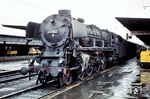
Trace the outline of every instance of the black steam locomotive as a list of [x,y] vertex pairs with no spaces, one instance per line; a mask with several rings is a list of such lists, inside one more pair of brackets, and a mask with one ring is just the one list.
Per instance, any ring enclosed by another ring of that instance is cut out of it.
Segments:
[[29,68],[28,69],[22,68],[22,73],[26,74],[28,71],[29,73],[34,72],[38,73],[38,77],[37,82],[40,81],[40,83],[44,84],[53,79],[54,79],[59,86],[61,86],[65,84],[67,85],[74,81],[75,80],[80,80],[84,79],[85,76],[89,76],[94,72],[98,72],[101,70],[103,70],[109,66],[122,60],[130,56],[132,56],[136,54],[136,45],[132,43],[128,42],[118,35],[107,30],[101,29],[94,25],[88,25],[84,24],[84,20],[80,18],[78,19],[71,17],[71,12],[68,10],[60,10],[58,14],[55,14],[48,17],[40,24],[38,24],[30,22],[26,28],[26,37],[29,38],[39,38],[42,40],[43,44],[42,54],[39,56],[35,58],[30,60]]

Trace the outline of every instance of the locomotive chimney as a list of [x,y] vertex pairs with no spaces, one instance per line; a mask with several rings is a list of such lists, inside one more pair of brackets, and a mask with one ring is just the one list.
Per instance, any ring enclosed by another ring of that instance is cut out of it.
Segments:
[[59,10],[59,15],[69,17],[67,16],[71,17],[71,11],[69,10]]

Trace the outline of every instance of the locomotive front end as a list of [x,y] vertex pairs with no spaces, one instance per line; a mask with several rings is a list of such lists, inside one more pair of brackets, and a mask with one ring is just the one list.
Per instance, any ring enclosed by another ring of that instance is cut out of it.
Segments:
[[61,10],[60,9],[59,14],[55,14],[46,18],[41,25],[40,28],[39,32],[41,33],[41,39],[45,45],[52,48],[53,47],[57,48],[63,45],[69,37],[70,33],[70,30],[69,29],[71,25],[71,18],[70,11],[66,10]]
[[[41,39],[44,45],[44,48],[40,57],[39,67],[40,67],[38,72],[41,77],[41,75],[41,73],[43,77],[43,74],[49,78],[57,78],[61,72],[65,69],[65,65],[66,65],[68,60],[67,59],[67,48],[69,41],[71,37],[72,30],[70,29],[71,25],[71,18],[70,11],[68,10],[61,10],[60,9],[59,14],[55,14],[46,18],[41,25],[39,31]],[[42,78],[40,77],[39,77],[40,80]],[[45,77],[46,79],[48,78],[46,77]]]

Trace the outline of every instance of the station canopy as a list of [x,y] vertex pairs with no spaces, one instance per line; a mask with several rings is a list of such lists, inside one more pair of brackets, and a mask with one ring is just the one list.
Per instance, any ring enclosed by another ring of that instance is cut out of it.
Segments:
[[150,47],[150,18],[130,18],[120,17],[116,17],[117,20],[125,27],[132,32],[131,33],[131,34],[136,36],[147,45],[149,45]]

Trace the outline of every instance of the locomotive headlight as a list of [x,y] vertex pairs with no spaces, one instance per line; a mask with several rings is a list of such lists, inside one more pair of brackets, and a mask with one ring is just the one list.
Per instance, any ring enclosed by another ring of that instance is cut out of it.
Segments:
[[52,37],[54,37],[54,34],[52,34]]
[[61,58],[59,60],[59,64],[61,64],[64,60],[65,59]]

